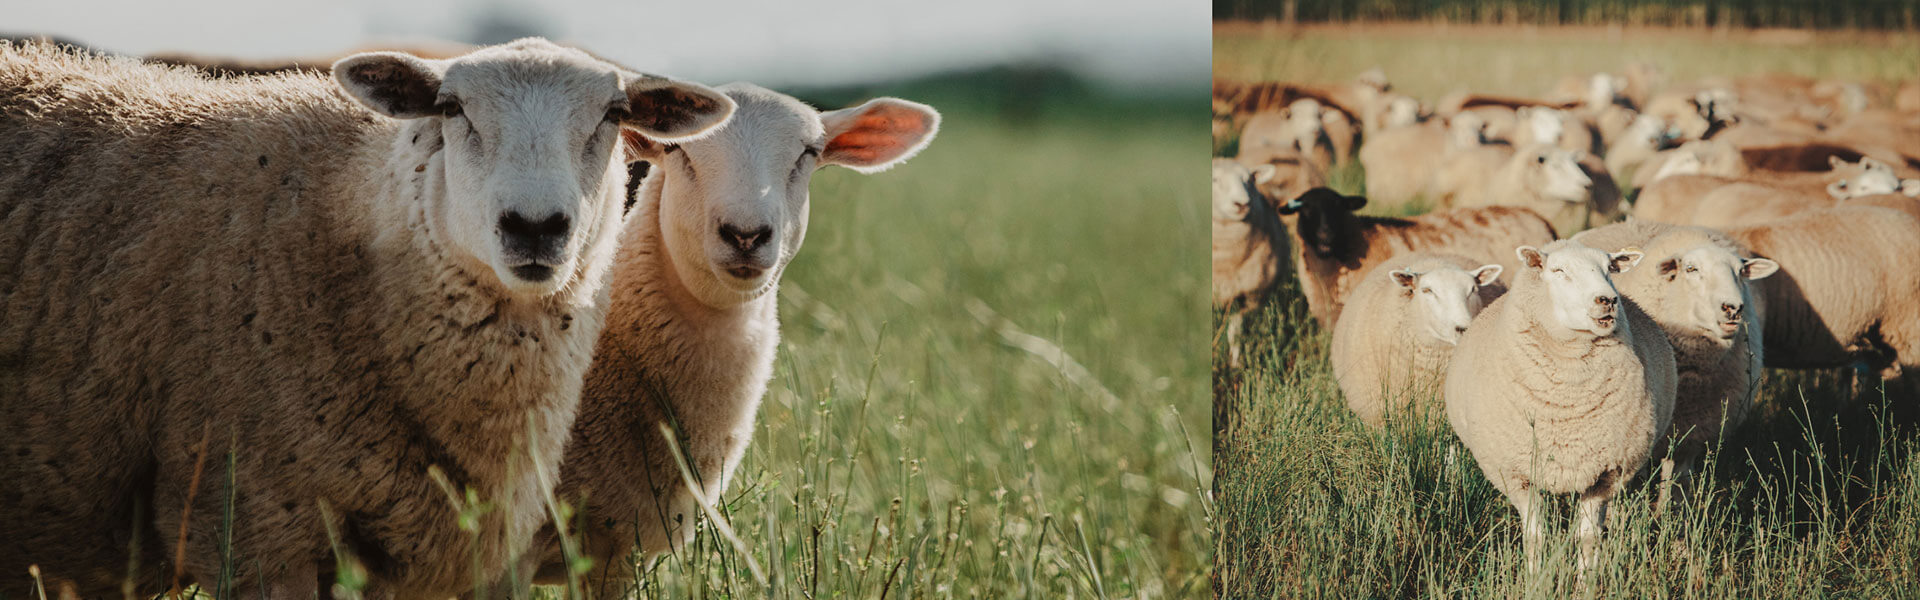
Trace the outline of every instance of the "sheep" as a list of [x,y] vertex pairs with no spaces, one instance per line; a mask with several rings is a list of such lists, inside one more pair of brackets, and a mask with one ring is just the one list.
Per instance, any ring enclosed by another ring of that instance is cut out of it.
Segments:
[[1638,115],[1609,145],[1604,156],[1604,164],[1608,171],[1630,181],[1637,181],[1641,176],[1640,167],[1652,159],[1663,147],[1667,140],[1663,134],[1667,126],[1657,118],[1649,115]]
[[1631,181],[1631,187],[1644,190],[1650,188],[1654,182],[1676,175],[1709,175],[1731,178],[1742,178],[1750,171],[1740,150],[1730,145],[1711,140],[1696,140],[1683,143],[1675,148],[1658,151],[1638,166]]
[[[1450,184],[1457,189],[1451,192],[1436,192],[1436,197],[1443,198],[1446,205],[1462,207],[1503,205],[1529,208],[1547,219],[1559,230],[1583,228],[1593,221],[1609,222],[1619,211],[1619,191],[1596,157],[1535,144],[1507,154],[1494,171],[1483,170],[1499,152],[1490,148],[1457,157],[1440,173],[1435,176],[1436,187]],[[1478,164],[1467,161],[1479,158]]]
[[1497,264],[1484,264],[1459,256],[1416,252],[1395,257],[1368,271],[1348,299],[1347,307],[1370,318],[1341,319],[1334,329],[1329,354],[1332,369],[1350,408],[1364,424],[1377,428],[1383,426],[1389,413],[1400,414],[1436,391],[1454,344],[1479,310],[1505,291],[1497,279],[1504,267]]
[[1515,110],[1516,128],[1511,140],[1513,147],[1524,147],[1537,144],[1557,146],[1562,149],[1597,154],[1604,153],[1604,148],[1599,142],[1601,137],[1592,125],[1566,111],[1543,107],[1522,107]]
[[1297,277],[1312,314],[1324,330],[1333,330],[1347,295],[1374,266],[1403,253],[1421,251],[1456,254],[1484,262],[1503,264],[1509,274],[1515,270],[1510,249],[1521,244],[1546,243],[1555,239],[1555,231],[1547,221],[1531,211],[1512,207],[1492,207],[1441,211],[1407,219],[1358,216],[1354,213],[1366,204],[1367,198],[1343,196],[1327,188],[1316,188],[1277,207],[1289,234]]
[[[1367,194],[1371,200],[1386,208],[1403,206],[1423,195],[1433,174],[1449,155],[1450,126],[1444,120],[1432,119],[1387,128],[1369,135],[1365,143],[1360,146],[1358,156],[1365,173]],[[1397,103],[1395,121],[1416,117],[1417,104]],[[1473,134],[1477,145],[1478,129]]]
[[1892,383],[1906,376],[1909,394],[1913,393],[1914,373],[1920,372],[1920,302],[1914,302],[1913,292],[1920,289],[1920,273],[1907,267],[1913,256],[1920,255],[1920,221],[1910,213],[1878,206],[1848,203],[1831,208],[1809,211],[1771,222],[1726,230],[1727,235],[1759,256],[1775,260],[1780,272],[1757,284],[1764,303],[1764,350],[1767,367],[1797,369],[1842,367],[1861,361]]
[[1570,239],[1596,249],[1614,251],[1636,248],[1650,258],[1654,267],[1633,269],[1612,278],[1621,294],[1641,307],[1666,334],[1674,352],[1678,379],[1671,424],[1671,452],[1662,458],[1662,507],[1678,483],[1686,479],[1705,450],[1742,425],[1757,393],[1763,364],[1761,315],[1765,312],[1748,282],[1768,277],[1778,270],[1777,262],[1753,256],[1723,233],[1699,227],[1681,227],[1638,220],[1581,232]]
[[[1658,179],[1640,192],[1633,209],[1635,217],[1669,223],[1730,226],[1734,223],[1775,218],[1800,210],[1830,205],[1829,191],[1841,181],[1851,179],[1894,177],[1894,168],[1870,158],[1863,158],[1856,164],[1831,157],[1829,163],[1831,170],[1824,173],[1783,173],[1754,170],[1739,178],[1701,175],[1672,175]],[[1715,196],[1718,190],[1729,187],[1737,189]],[[1683,155],[1677,161],[1690,163],[1694,160]],[[1665,168],[1672,168],[1677,163],[1669,162]]]
[[1304,157],[1320,171],[1329,171],[1339,158],[1324,126],[1319,105],[1315,100],[1303,98],[1294,102],[1284,111],[1270,111],[1258,113],[1250,117],[1241,133],[1238,158],[1243,162],[1260,162],[1274,156],[1297,155]]
[[1520,515],[1529,572],[1538,568],[1543,521],[1541,492],[1579,494],[1579,565],[1582,576],[1595,564],[1608,502],[1643,467],[1670,427],[1677,380],[1673,350],[1656,325],[1632,300],[1620,297],[1609,277],[1633,268],[1643,257],[1637,250],[1608,253],[1571,241],[1559,241],[1542,248],[1523,246],[1515,251],[1524,264],[1507,293],[1484,309],[1458,341],[1443,387],[1449,423],[1494,487],[1505,494]]
[[[605,309],[604,273],[612,265],[625,171],[616,152],[622,127],[670,140],[697,136],[728,118],[734,103],[708,87],[635,73],[534,37],[445,61],[377,51],[343,58],[328,77],[304,73],[213,81],[197,71],[31,46],[0,46],[0,240],[0,265],[0,286],[0,411],[32,417],[0,423],[0,477],[9,482],[0,510],[0,570],[18,574],[35,562],[48,579],[88,597],[117,596],[133,562],[149,569],[130,578],[137,594],[159,593],[157,567],[172,561],[154,540],[184,534],[182,571],[205,585],[216,581],[226,546],[249,562],[234,574],[238,596],[311,597],[336,566],[336,548],[365,566],[369,597],[446,597],[471,585],[475,569],[501,572],[539,528]],[[492,506],[467,532],[444,484],[473,492]],[[225,453],[232,476],[198,477],[202,460],[219,466]],[[233,498],[231,529],[222,524],[226,498]],[[127,540],[138,536],[142,553],[129,558]]]
[[[834,164],[865,174],[884,171],[917,154],[935,138],[941,117],[932,107],[896,98],[878,98],[851,108],[821,112],[789,96],[744,82],[718,87],[739,107],[730,121],[704,138],[675,145],[626,135],[632,155],[658,165],[641,187],[642,198],[623,226],[621,247],[611,274],[612,304],[584,385],[579,415],[560,470],[558,498],[579,500],[581,555],[593,560],[592,580],[622,579],[633,572],[630,551],[650,558],[691,541],[701,502],[714,503],[726,489],[752,435],[754,417],[770,378],[779,338],[777,288],[784,268],[801,246],[806,232],[811,174]],[[521,569],[541,583],[564,583],[566,564],[555,527],[543,528]],[[673,424],[677,442],[701,485],[697,496],[684,485],[660,425]]]
[[1276,176],[1277,167],[1270,164],[1248,167],[1229,159],[1214,159],[1212,167],[1213,186],[1212,273],[1214,308],[1227,311],[1226,344],[1229,350],[1229,367],[1238,368],[1242,365],[1238,339],[1246,314],[1260,307],[1277,282],[1282,268],[1279,245],[1286,235],[1273,207],[1257,188]]

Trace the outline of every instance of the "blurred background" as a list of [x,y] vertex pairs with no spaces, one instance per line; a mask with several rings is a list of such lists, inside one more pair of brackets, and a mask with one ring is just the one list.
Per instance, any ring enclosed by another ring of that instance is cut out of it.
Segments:
[[457,55],[464,47],[535,35],[578,46],[640,70],[713,84],[747,79],[832,110],[886,94],[931,104],[945,115],[940,133],[925,152],[888,172],[866,176],[831,167],[815,175],[809,236],[780,287],[783,343],[751,448],[723,502],[741,545],[704,530],[692,548],[656,563],[642,575],[638,597],[1091,597],[1178,598],[1206,594],[1211,473],[1206,364],[1204,182],[1196,162],[1207,147],[1204,103],[1210,51],[1206,10],[1198,3],[987,0],[965,3],[904,3],[883,1],[699,3],[521,2],[506,0],[354,1],[292,4],[221,0],[195,3],[11,3],[0,21],[0,36],[48,36],[108,53],[221,63],[237,72],[291,62],[320,67],[351,51],[392,48]]
[[1565,0],[1492,2],[1472,0],[1218,0],[1213,5],[1216,19],[1271,19],[1285,21],[1328,22],[1436,20],[1476,24],[1637,25],[1810,28],[1823,29],[1915,29],[1917,6],[1908,0],[1864,0],[1842,1],[1790,0]]

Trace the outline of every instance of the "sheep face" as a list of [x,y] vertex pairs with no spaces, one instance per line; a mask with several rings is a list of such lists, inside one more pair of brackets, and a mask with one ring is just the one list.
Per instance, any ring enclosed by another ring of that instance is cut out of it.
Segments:
[[669,137],[697,136],[728,118],[733,103],[707,87],[630,73],[578,51],[531,38],[446,60],[428,60],[393,52],[363,53],[343,59],[332,68],[338,82],[354,99],[378,112],[397,119],[426,120],[406,143],[434,147],[434,154],[416,172],[432,168],[426,188],[444,196],[429,200],[431,228],[456,254],[494,274],[509,290],[544,297],[572,283],[582,250],[611,237],[613,228],[592,226],[620,210],[621,164],[615,151],[622,125]]
[[1893,171],[1889,165],[1869,157],[1863,157],[1859,163],[1849,163],[1837,157],[1830,157],[1830,165],[1835,172],[1857,171],[1856,175],[1830,183],[1826,191],[1834,198],[1840,200],[1873,195],[1888,194],[1902,191],[1904,183]]
[[1650,148],[1659,148],[1665,140],[1666,126],[1660,118],[1649,114],[1641,114],[1636,116],[1622,135],[1622,143],[1630,142],[1638,146]]
[[678,144],[659,144],[642,136],[628,136],[629,147],[657,166],[663,178],[660,212],[662,238],[683,281],[703,302],[713,306],[729,306],[759,298],[775,285],[784,267],[802,245],[808,222],[810,180],[817,168],[837,164],[861,173],[876,173],[906,160],[928,145],[937,131],[940,115],[930,106],[894,98],[879,98],[851,108],[822,113],[791,97],[749,84],[737,83],[720,87],[739,107],[731,121],[707,137]]
[[1612,335],[1621,324],[1619,317],[1620,296],[1611,280],[1611,275],[1627,271],[1641,259],[1643,253],[1632,250],[1609,253],[1570,242],[1549,246],[1549,252],[1523,245],[1515,251],[1525,268],[1540,278],[1545,287],[1550,306],[1548,325],[1557,327],[1564,334],[1587,334],[1597,337]]
[[1585,202],[1588,198],[1592,180],[1579,166],[1580,152],[1555,149],[1547,146],[1536,145],[1515,154],[1514,160],[1523,161],[1524,177],[1528,189],[1534,190],[1544,199],[1572,203]]
[[1439,268],[1425,273],[1419,273],[1409,270],[1396,270],[1388,273],[1412,301],[1415,326],[1431,339],[1447,345],[1455,345],[1473,318],[1484,306],[1480,289],[1496,281],[1502,269],[1501,265],[1485,265],[1470,272],[1450,267]]
[[1566,115],[1561,111],[1549,108],[1523,107],[1517,111],[1517,117],[1529,130],[1532,136],[1532,142],[1540,144],[1558,144],[1565,131],[1565,121]]
[[1745,318],[1745,309],[1752,299],[1746,281],[1765,278],[1778,270],[1777,262],[1762,258],[1743,259],[1724,249],[1714,246],[1699,246],[1667,258],[1657,264],[1657,272],[1664,285],[1673,286],[1662,295],[1665,313],[1685,316],[1686,325],[1699,331],[1701,335],[1722,348],[1730,347]]
[[1252,214],[1252,203],[1257,193],[1257,186],[1270,182],[1277,171],[1275,165],[1265,164],[1249,168],[1229,160],[1216,160],[1212,168],[1213,185],[1212,189],[1213,215],[1216,220],[1231,222],[1245,221]]
[[1345,197],[1327,188],[1314,188],[1282,205],[1277,212],[1287,218],[1304,247],[1323,259],[1336,260],[1343,256],[1350,245],[1355,242],[1358,219],[1354,212],[1365,206],[1367,200],[1362,197]]
[[1410,97],[1400,96],[1390,101],[1383,124],[1383,128],[1395,128],[1414,124],[1418,122],[1420,109],[1418,101]]

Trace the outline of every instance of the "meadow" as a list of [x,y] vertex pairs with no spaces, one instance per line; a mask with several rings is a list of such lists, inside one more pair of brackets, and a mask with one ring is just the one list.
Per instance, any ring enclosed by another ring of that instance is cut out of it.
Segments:
[[[1214,366],[1217,513],[1214,561],[1221,598],[1365,597],[1566,597],[1576,591],[1570,500],[1557,497],[1546,528],[1550,550],[1537,577],[1524,569],[1518,517],[1453,436],[1442,413],[1371,431],[1350,414],[1326,362],[1328,335],[1314,324],[1294,281],[1288,276],[1272,302],[1247,320],[1252,343],[1244,370],[1226,368],[1221,319],[1216,314]],[[1817,372],[1769,370],[1753,418],[1709,456],[1677,506],[1656,517],[1644,477],[1615,503],[1594,584],[1598,596],[1622,598],[1907,598],[1920,594],[1920,406],[1888,401],[1843,370]],[[1757,34],[1603,28],[1393,26],[1288,28],[1223,22],[1215,30],[1215,75],[1243,80],[1343,81],[1377,64],[1398,89],[1430,101],[1457,88],[1520,95],[1545,93],[1561,76],[1618,69],[1630,61],[1652,60],[1675,80],[1769,71],[1880,81],[1914,76],[1920,40],[1898,36],[1846,36],[1800,32]],[[1358,165],[1336,169],[1330,183],[1344,194],[1365,194]]]

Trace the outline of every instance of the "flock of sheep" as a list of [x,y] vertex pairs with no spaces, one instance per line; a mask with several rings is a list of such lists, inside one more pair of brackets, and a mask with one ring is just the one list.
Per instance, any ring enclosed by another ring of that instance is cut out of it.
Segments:
[[[339,568],[364,569],[366,598],[471,596],[476,576],[507,592],[513,583],[562,581],[573,556],[591,557],[597,576],[631,574],[630,551],[651,556],[685,544],[743,456],[779,337],[775,287],[806,233],[811,174],[827,164],[873,173],[912,157],[934,138],[941,118],[930,106],[887,97],[826,113],[753,84],[705,85],[637,73],[580,51],[531,38],[439,60],[388,51],[355,54],[319,71],[233,77],[38,43],[0,44],[0,412],[0,573],[20,578],[33,566],[57,594],[150,597],[186,580],[212,586],[235,555],[236,597],[326,597]],[[577,519],[555,524],[553,499],[588,499]],[[629,162],[653,165],[636,191],[629,187]]]
[[[1529,568],[1537,564],[1542,532],[1541,493],[1577,494],[1581,574],[1593,566],[1610,499],[1633,478],[1659,471],[1661,507],[1708,448],[1741,425],[1753,404],[1765,367],[1799,369],[1848,367],[1879,375],[1885,394],[1912,402],[1920,385],[1920,274],[1910,263],[1920,252],[1920,84],[1890,91],[1866,84],[1771,75],[1668,84],[1659,68],[1637,63],[1618,75],[1571,76],[1544,98],[1521,98],[1457,92],[1431,105],[1395,92],[1378,69],[1337,85],[1214,82],[1215,140],[1238,136],[1238,156],[1213,160],[1214,305],[1228,314],[1224,349],[1229,368],[1242,368],[1243,317],[1269,299],[1289,265],[1316,322],[1332,335],[1330,366],[1350,408],[1367,425],[1440,414],[1519,513]],[[1344,196],[1325,187],[1329,171],[1355,159],[1365,170],[1366,197]],[[1420,201],[1434,211],[1412,218],[1358,216],[1361,207],[1384,204],[1390,212],[1418,211]]]

